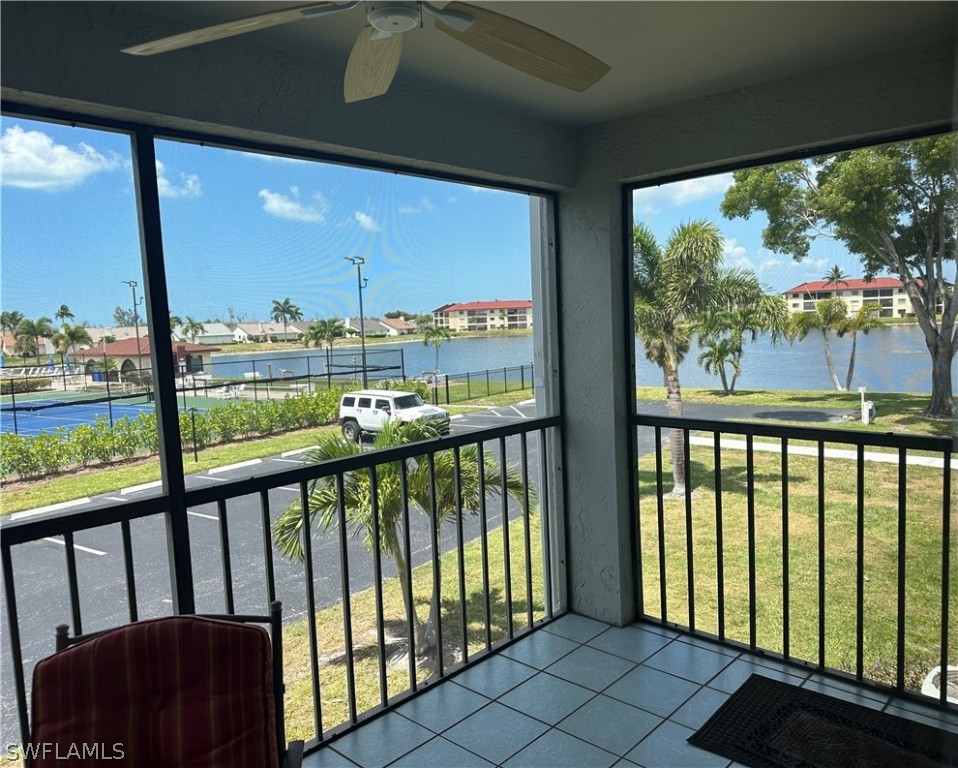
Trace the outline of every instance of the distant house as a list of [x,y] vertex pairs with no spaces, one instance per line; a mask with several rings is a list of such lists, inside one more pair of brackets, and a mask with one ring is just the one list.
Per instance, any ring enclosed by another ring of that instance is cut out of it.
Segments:
[[[129,338],[135,339],[137,332],[137,327],[132,326],[125,326],[87,327],[87,329],[92,341],[91,348],[101,346],[105,337],[108,341]],[[148,327],[145,321],[139,327],[139,334],[142,338],[148,335]]]
[[493,301],[446,304],[432,311],[433,317],[436,324],[447,328],[452,331],[479,331],[509,329],[531,329],[533,324],[532,311],[532,302],[528,300],[512,300],[504,301],[497,300]]
[[226,324],[215,322],[203,323],[204,330],[196,335],[194,340],[193,336],[185,332],[185,327],[181,325],[173,329],[173,339],[180,341],[188,341],[199,344],[229,344],[234,342],[234,332]]
[[[121,374],[151,367],[151,343],[148,336],[141,336],[139,340],[127,338],[77,352],[71,355],[72,360],[82,362],[89,374],[97,363],[102,361],[105,357],[114,359]],[[183,342],[171,341],[176,366],[175,375],[179,377],[187,373],[207,372],[211,370],[211,352],[219,351],[219,347]]]
[[[302,337],[304,332],[294,323],[288,323],[285,331],[282,323],[272,321],[266,322],[242,322],[237,325],[247,336],[246,340],[251,342],[284,341],[297,341]],[[234,339],[236,330],[234,328]]]
[[386,327],[388,336],[397,336],[409,334],[416,331],[416,325],[401,318],[392,319],[390,318],[384,318],[378,321]]
[[[375,318],[364,318],[364,328],[366,337],[380,337],[390,335],[399,335],[389,333],[389,327],[383,324],[383,322]],[[356,337],[360,336],[360,322],[359,318],[352,318],[346,317],[343,322],[345,335],[348,337]]]
[[[815,311],[817,301],[825,299],[838,298],[842,300],[850,313],[856,312],[866,304],[878,304],[880,317],[899,317],[914,316],[914,310],[901,280],[893,277],[878,277],[870,281],[858,278],[851,278],[834,283],[821,280],[803,283],[783,292],[790,313],[810,312]],[[935,312],[941,313],[944,309],[940,300]]]
[[246,330],[239,324],[237,324],[232,331],[232,339],[234,343],[247,343],[251,340]]

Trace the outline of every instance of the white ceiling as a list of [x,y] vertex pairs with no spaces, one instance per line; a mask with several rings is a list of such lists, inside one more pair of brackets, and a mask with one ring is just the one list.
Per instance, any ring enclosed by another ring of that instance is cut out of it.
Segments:
[[[450,94],[558,124],[572,126],[592,124],[872,55],[954,41],[958,27],[958,2],[725,2],[721,1],[653,2],[630,0],[483,2],[475,3],[529,23],[585,49],[611,66],[611,72],[585,93],[574,93],[507,68],[442,34],[427,20],[424,27],[407,33],[396,82]],[[221,45],[260,45],[292,55],[344,67],[355,38],[363,24],[363,6],[350,11],[255,32],[236,38],[206,44],[206,56]],[[131,44],[298,3],[216,1],[212,2],[134,2],[135,8],[158,18],[157,34],[144,27],[144,36]],[[164,57],[192,55],[188,49],[154,56],[158,67]]]

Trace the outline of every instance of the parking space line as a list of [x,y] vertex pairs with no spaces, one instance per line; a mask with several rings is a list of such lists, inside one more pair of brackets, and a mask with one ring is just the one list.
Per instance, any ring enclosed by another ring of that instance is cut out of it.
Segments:
[[217,521],[220,519],[216,516],[208,515],[207,514],[190,511],[188,511],[187,514],[193,516],[207,519]]
[[195,475],[196,479],[201,480],[208,480],[220,482],[230,482],[229,478],[221,478],[213,476],[206,474],[208,475]]
[[208,471],[208,474],[218,473],[230,471],[236,469],[257,465],[262,463],[262,459],[253,459],[250,460],[220,467],[213,468]]
[[151,482],[125,488],[119,491],[121,495],[124,495],[160,487],[162,483],[160,480]]
[[70,508],[88,503],[92,500],[88,497],[83,498],[22,511],[11,514],[11,519],[14,520],[41,514]]
[[319,447],[315,445],[303,448],[287,451],[280,454],[281,457],[286,458],[292,456],[301,454],[308,451],[313,450]]
[[274,457],[269,457],[270,460],[273,461],[286,463],[301,464],[303,461],[295,459],[290,459]]
[[[102,551],[87,547],[78,544],[74,544],[74,549],[98,556],[104,556],[108,553]],[[65,547],[66,543],[63,539],[56,537],[46,537],[42,540],[49,542],[58,544]]]
[[297,493],[299,493],[300,488],[296,487],[282,486],[277,488],[273,490],[282,490]]

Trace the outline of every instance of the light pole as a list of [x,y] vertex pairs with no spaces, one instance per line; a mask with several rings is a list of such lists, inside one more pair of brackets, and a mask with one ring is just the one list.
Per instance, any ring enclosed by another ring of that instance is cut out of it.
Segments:
[[359,297],[360,328],[362,356],[362,379],[364,388],[368,388],[367,360],[366,358],[365,335],[365,328],[363,308],[363,291],[368,283],[368,278],[363,278],[361,272],[361,268],[364,263],[364,257],[344,257],[345,260],[349,261],[357,267],[357,285]]
[[132,302],[134,317],[137,357],[137,373],[138,377],[142,367],[138,320],[136,289],[139,283],[135,280],[122,281],[131,287],[132,295]]

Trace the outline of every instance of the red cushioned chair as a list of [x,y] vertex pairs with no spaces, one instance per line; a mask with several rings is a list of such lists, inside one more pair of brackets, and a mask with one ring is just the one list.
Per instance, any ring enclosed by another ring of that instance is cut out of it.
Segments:
[[[33,677],[31,742],[38,756],[29,763],[36,768],[97,765],[138,768],[293,768],[302,764],[303,742],[286,745],[283,711],[281,603],[272,603],[269,616],[177,616],[146,620],[85,636],[68,638],[66,626],[57,627],[57,653],[36,664]],[[271,635],[256,623],[270,623]]]

